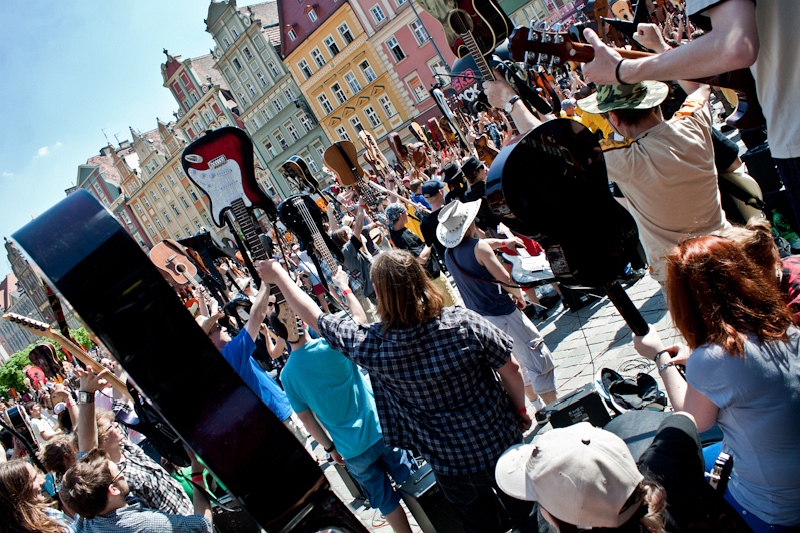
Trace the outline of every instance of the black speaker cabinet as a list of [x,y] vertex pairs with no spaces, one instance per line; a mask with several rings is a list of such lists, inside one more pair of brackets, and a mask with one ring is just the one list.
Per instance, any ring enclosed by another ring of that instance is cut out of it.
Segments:
[[404,482],[397,490],[403,500],[416,520],[423,533],[465,533],[455,514],[435,480],[435,476],[429,464],[425,463]]
[[610,416],[601,398],[595,389],[593,383],[590,383],[546,406],[546,411],[550,416],[550,422],[553,428],[566,427],[586,420],[596,427],[602,427],[611,420]]

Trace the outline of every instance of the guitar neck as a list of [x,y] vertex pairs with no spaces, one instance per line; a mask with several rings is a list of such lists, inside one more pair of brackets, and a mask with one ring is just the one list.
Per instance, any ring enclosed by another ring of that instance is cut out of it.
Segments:
[[[85,353],[82,348],[43,322],[35,321],[26,317],[12,313],[4,313],[3,318],[18,325],[31,332],[42,337],[48,338],[57,342],[68,351],[75,358],[98,373],[106,369]],[[109,372],[104,378],[111,385],[128,399],[133,400],[125,384],[113,373]]]

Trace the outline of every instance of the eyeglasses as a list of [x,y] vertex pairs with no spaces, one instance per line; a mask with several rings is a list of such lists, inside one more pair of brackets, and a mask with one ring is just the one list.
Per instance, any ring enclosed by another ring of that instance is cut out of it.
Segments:
[[118,481],[121,477],[127,466],[127,463],[123,463],[119,468],[118,474],[114,476],[111,481],[110,484],[111,485]]
[[274,307],[275,305],[275,303],[273,302],[268,302],[267,306],[270,307]]
[[108,425],[105,429],[99,430],[100,435],[105,436],[114,428],[119,427],[119,425],[116,421]]

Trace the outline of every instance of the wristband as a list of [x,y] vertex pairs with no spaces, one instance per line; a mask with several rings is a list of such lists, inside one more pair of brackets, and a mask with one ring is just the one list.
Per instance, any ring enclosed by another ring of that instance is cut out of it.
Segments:
[[342,295],[346,297],[348,295],[353,293],[353,291],[349,288],[342,291]]
[[204,481],[202,473],[198,474],[192,474],[191,479],[191,481],[198,484],[202,484]]
[[660,356],[664,354],[668,354],[669,356],[669,351],[666,349],[665,349],[658,352],[657,353],[654,357],[653,361],[657,366],[658,364],[658,360]]
[[333,442],[328,448],[324,448],[324,450],[327,454],[328,453],[332,452],[335,448],[335,444]]
[[517,408],[517,413],[521,415],[523,414],[527,414],[527,409],[526,407],[522,407],[518,409]]
[[673,367],[676,363],[674,361],[670,361],[668,362],[663,364],[657,367],[659,372],[660,373],[669,367]]
[[620,75],[620,69],[624,59],[621,59],[618,63],[616,67],[615,72],[616,81],[617,81],[619,85],[627,85],[629,84],[621,80]]

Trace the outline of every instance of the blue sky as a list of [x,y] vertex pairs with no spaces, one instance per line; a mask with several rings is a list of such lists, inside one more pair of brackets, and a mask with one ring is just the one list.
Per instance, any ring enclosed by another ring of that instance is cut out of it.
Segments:
[[[113,144],[130,137],[130,127],[143,132],[156,127],[156,118],[171,119],[178,106],[171,94],[163,85],[160,68],[165,59],[163,49],[186,58],[207,54],[214,44],[204,24],[210,2],[206,0],[144,0],[104,2],[99,0],[77,0],[68,2],[53,0],[3,0],[0,4],[0,19],[4,21],[0,39],[0,100],[4,104],[0,118],[0,236],[8,237],[31,220],[32,216],[43,212],[65,197],[64,190],[75,184],[77,168],[107,144],[102,130]],[[4,247],[0,252],[0,276],[4,277],[10,270]],[[256,3],[240,1],[238,7]]]

